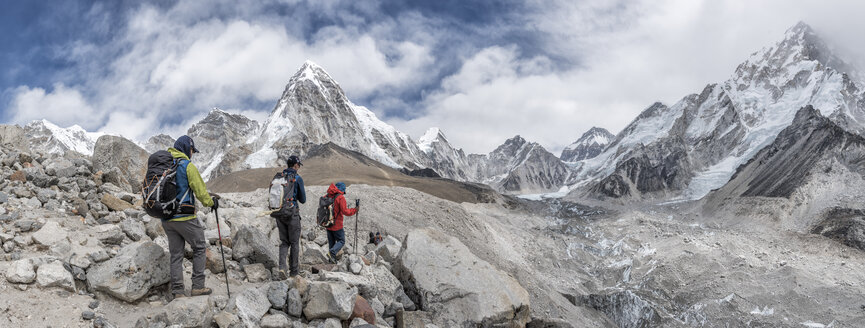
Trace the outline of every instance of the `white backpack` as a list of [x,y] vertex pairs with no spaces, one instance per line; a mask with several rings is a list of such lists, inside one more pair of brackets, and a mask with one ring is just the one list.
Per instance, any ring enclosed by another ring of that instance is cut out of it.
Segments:
[[284,175],[283,172],[278,172],[274,177],[271,183],[269,190],[268,205],[270,210],[277,210],[281,208],[285,202],[289,202],[294,200],[294,193],[296,178],[295,174]]

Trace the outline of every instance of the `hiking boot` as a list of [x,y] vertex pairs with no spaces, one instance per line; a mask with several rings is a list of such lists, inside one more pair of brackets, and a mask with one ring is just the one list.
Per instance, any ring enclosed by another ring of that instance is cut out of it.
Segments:
[[186,295],[182,293],[175,293],[177,294],[172,294],[171,302],[172,301],[176,299],[182,298],[186,298]]
[[281,269],[280,268],[277,272],[277,279],[280,280],[286,280],[288,277],[288,275],[285,270]]
[[337,263],[335,255],[334,255],[330,252],[328,252],[326,256],[327,256],[327,261],[332,264],[336,264]]
[[206,288],[196,289],[192,289],[191,292],[191,296],[198,296],[205,295],[209,295],[212,293],[212,289],[208,288],[204,287]]

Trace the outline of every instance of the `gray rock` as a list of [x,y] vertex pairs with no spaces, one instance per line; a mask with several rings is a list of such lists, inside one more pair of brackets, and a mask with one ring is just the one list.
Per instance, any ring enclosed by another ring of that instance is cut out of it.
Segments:
[[276,282],[271,282],[268,286],[267,293],[267,297],[271,304],[272,308],[278,309],[282,309],[286,304],[286,299],[288,295],[289,285],[282,281],[278,281]]
[[0,204],[4,204],[8,202],[8,195],[4,192],[0,192]]
[[115,136],[105,135],[98,138],[95,144],[92,160],[93,171],[101,171],[106,174],[113,168],[119,169],[120,176],[131,188],[130,192],[136,191],[141,189],[141,178],[144,174],[146,164],[149,154],[143,149],[131,141],[121,137]]
[[54,261],[49,263],[40,265],[37,271],[37,282],[39,286],[44,288],[55,287],[60,287],[69,291],[74,292],[76,289],[74,279],[71,272],[66,270],[61,261]]
[[398,313],[404,310],[403,304],[398,302],[394,301],[387,306],[383,315],[385,317],[389,317],[394,316]]
[[394,263],[397,257],[402,246],[402,244],[399,240],[389,234],[381,243],[377,246],[375,251],[377,255],[381,257],[388,262]]
[[376,316],[383,316],[383,315],[385,311],[385,307],[383,303],[377,298],[371,298],[373,299],[369,300],[370,305],[373,309],[376,314]]
[[339,322],[339,319],[333,318],[329,318],[325,319],[321,319],[313,320],[309,322],[309,328],[342,328],[342,323]]
[[33,282],[37,276],[34,263],[29,259],[22,259],[13,262],[8,268],[6,274],[6,279],[11,283],[28,284]]
[[168,255],[163,248],[152,242],[139,241],[126,246],[112,259],[98,265],[88,271],[87,278],[88,286],[93,290],[105,292],[119,299],[129,302],[133,302],[146,295],[151,287],[161,285],[169,281]]
[[31,231],[36,223],[36,222],[32,220],[23,219],[15,222],[15,226],[19,231],[23,232],[27,232]]
[[36,198],[43,204],[45,204],[52,200],[56,198],[57,194],[58,193],[53,190],[49,189],[40,189],[37,193]]
[[332,318],[338,318],[342,320],[346,320],[351,316],[358,293],[356,288],[342,282],[311,282],[307,297],[308,301],[305,306],[303,312],[307,319]]
[[116,225],[110,224],[105,224],[96,226],[92,230],[92,234],[100,241],[106,244],[118,245],[122,242],[125,237],[125,235],[122,229]]
[[66,240],[68,236],[68,234],[64,229],[60,227],[59,223],[52,221],[48,221],[45,225],[32,235],[32,238],[34,242],[40,245],[48,247],[52,246],[58,242]]
[[404,291],[405,290],[402,289],[398,290],[395,296],[396,296],[396,301],[402,304],[404,309],[408,311],[413,311],[417,310],[416,304],[413,301]]
[[244,266],[243,268],[249,282],[254,283],[262,282],[270,280],[270,272],[265,268],[264,264],[258,263],[255,263]]
[[268,270],[276,266],[278,261],[277,255],[274,251],[274,247],[270,243],[267,237],[259,230],[251,226],[244,225],[239,228],[234,240],[233,257],[236,260],[246,259],[251,263],[263,263]]
[[248,327],[254,327],[258,326],[263,315],[270,309],[271,305],[267,297],[266,292],[258,288],[249,288],[240,293],[236,298],[234,305],[237,314],[243,323]]
[[279,328],[290,327],[290,323],[288,319],[285,315],[279,314],[273,315],[267,315],[262,318],[261,323],[261,328]]
[[[523,326],[530,320],[529,313],[530,300],[528,293],[515,279],[474,255],[468,248],[457,239],[432,228],[411,230],[407,235],[393,271],[407,289],[408,296],[426,311],[430,311],[438,318],[445,318],[447,326],[457,325],[461,326],[485,324],[518,325]],[[464,277],[484,277],[484,279],[468,279]],[[474,295],[471,297],[455,297],[458,295]]]
[[303,308],[303,301],[300,294],[299,290],[297,288],[293,288],[288,291],[286,306],[285,309],[288,314],[293,317],[301,317]]
[[178,298],[171,301],[168,305],[163,308],[170,323],[184,327],[210,327],[213,316],[211,302],[209,296],[199,296],[195,297]]
[[144,225],[140,220],[128,218],[120,222],[120,227],[123,232],[133,241],[138,241],[146,236],[146,230]]
[[315,264],[327,263],[327,258],[325,250],[317,246],[313,245],[306,245],[302,255],[302,263]]
[[91,311],[83,311],[81,316],[83,320],[93,320],[95,317],[95,313]]
[[352,328],[359,327],[365,325],[369,325],[369,323],[361,318],[355,318],[350,322],[349,327]]
[[223,311],[213,316],[213,321],[216,323],[218,327],[223,328],[236,328],[240,327],[240,320],[235,314]]
[[45,172],[49,175],[59,177],[57,178],[63,177],[67,178],[75,176],[77,171],[75,164],[71,161],[64,158],[59,158],[52,161],[47,165],[45,167]]

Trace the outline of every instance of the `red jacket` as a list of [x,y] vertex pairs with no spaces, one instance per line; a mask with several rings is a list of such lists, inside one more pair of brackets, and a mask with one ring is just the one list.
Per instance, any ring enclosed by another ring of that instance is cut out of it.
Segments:
[[336,197],[333,205],[334,225],[326,229],[332,231],[337,231],[343,229],[343,216],[354,216],[357,212],[357,208],[348,208],[343,192],[338,189],[334,184],[331,184],[327,191],[328,197]]

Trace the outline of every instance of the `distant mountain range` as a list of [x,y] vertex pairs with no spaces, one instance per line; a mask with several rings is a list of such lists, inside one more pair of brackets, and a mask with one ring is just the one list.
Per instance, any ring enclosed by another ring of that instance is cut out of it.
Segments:
[[[848,133],[860,136],[865,130],[865,97],[852,67],[836,56],[807,24],[800,23],[787,31],[780,42],[756,52],[736,68],[732,77],[723,82],[706,86],[700,93],[688,95],[673,105],[653,103],[617,135],[596,127],[584,133],[557,157],[538,144],[516,135],[488,154],[468,154],[451,144],[440,129],[432,128],[417,141],[377,118],[369,109],[352,103],[340,87],[323,68],[310,61],[305,62],[289,81],[267,120],[263,123],[217,109],[187,130],[202,152],[195,159],[206,180],[244,169],[282,166],[287,155],[304,155],[313,147],[331,142],[346,149],[358,152],[393,168],[419,169],[430,168],[443,177],[461,181],[485,183],[502,192],[518,194],[568,191],[578,197],[646,199],[698,199],[734,180],[741,181],[742,170],[734,177],[737,170],[773,145],[780,133],[791,126],[801,109],[810,105],[809,117],[819,116]],[[87,132],[77,126],[63,129],[44,120],[31,123],[24,127],[34,146],[49,152],[75,151],[89,155],[99,134]],[[151,138],[141,146],[150,151],[166,148],[173,143],[173,137],[162,134]],[[746,172],[764,172],[756,168]]]

